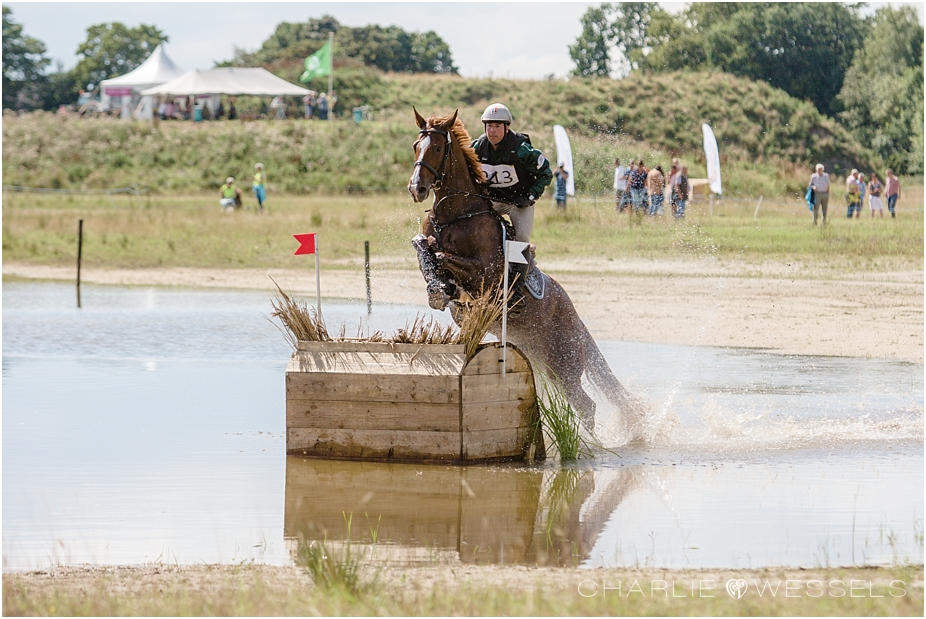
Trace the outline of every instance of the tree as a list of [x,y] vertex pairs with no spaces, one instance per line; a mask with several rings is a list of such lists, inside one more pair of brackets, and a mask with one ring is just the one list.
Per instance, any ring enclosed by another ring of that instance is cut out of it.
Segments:
[[93,90],[103,80],[125,74],[137,68],[153,51],[158,44],[168,41],[168,37],[155,27],[142,24],[135,28],[129,28],[118,22],[90,26],[87,30],[87,40],[78,47],[77,54],[82,57],[71,72],[74,79],[81,89]]
[[40,103],[38,99],[41,90],[48,78],[44,72],[50,61],[45,55],[46,47],[41,41],[24,34],[22,25],[13,21],[11,8],[2,6],[2,108],[20,109],[37,107]]
[[610,52],[612,48],[621,53],[625,62],[633,69],[638,68],[644,49],[647,45],[647,29],[652,19],[665,13],[655,2],[623,2],[619,3],[604,3],[598,7],[590,7],[582,17],[583,31],[574,45],[569,47],[570,54],[576,65],[573,74],[583,76],[609,76],[615,68]]
[[889,6],[877,10],[869,33],[847,72],[839,97],[845,109],[838,115],[862,143],[871,146],[897,173],[923,173],[923,105],[924,51],[923,46],[924,28],[920,25],[915,9],[908,7],[893,8]]

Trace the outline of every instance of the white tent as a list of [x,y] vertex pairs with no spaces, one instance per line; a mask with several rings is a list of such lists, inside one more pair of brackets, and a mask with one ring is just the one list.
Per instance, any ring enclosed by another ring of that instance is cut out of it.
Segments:
[[157,86],[142,91],[142,95],[172,95],[176,96],[211,95],[300,96],[307,94],[308,90],[290,83],[261,68],[218,68],[209,70],[194,69],[175,79]]
[[[163,45],[158,45],[149,57],[138,67],[129,73],[110,79],[101,81],[101,102],[105,110],[112,106],[114,97],[119,99],[119,103],[123,109],[123,117],[130,108],[132,98],[137,97],[139,92],[145,89],[153,87],[181,76],[184,72],[167,55]],[[150,98],[147,102],[143,100],[139,110],[144,108],[149,111],[148,118],[150,118]]]

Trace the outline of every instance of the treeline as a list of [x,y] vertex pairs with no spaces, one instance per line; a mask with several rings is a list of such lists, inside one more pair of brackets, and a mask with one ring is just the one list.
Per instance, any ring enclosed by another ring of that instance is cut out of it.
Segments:
[[[130,72],[144,62],[158,44],[168,41],[168,36],[154,26],[144,24],[131,28],[117,22],[93,25],[87,29],[87,38],[77,49],[79,61],[73,69],[65,72],[61,66],[49,72],[51,61],[47,57],[45,44],[24,32],[22,25],[15,22],[10,8],[5,5],[2,9],[3,93],[3,108],[17,110],[54,109],[63,104],[73,104],[81,91],[91,92],[104,80]],[[433,32],[409,32],[394,26],[384,27],[373,25],[355,28],[343,26],[333,17],[325,16],[300,23],[281,22],[272,35],[253,53],[236,47],[233,58],[216,66],[264,66],[278,74],[290,74],[329,39],[329,32],[334,35],[335,54],[340,63],[394,72],[456,74],[449,45]]]
[[674,16],[654,2],[605,3],[589,9],[582,18],[583,32],[570,48],[577,76],[606,76],[631,73],[655,74],[676,71],[714,70],[762,81],[781,89],[797,99],[811,101],[823,114],[836,118],[890,166],[905,173],[923,172],[924,30],[913,7],[882,7],[869,17],[861,16],[862,4],[822,3],[693,3]]

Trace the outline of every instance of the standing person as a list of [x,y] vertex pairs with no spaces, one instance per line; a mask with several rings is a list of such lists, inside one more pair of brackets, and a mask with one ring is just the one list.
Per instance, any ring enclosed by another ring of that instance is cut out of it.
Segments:
[[275,96],[272,100],[270,105],[271,109],[275,111],[275,116],[277,120],[281,120],[285,118],[285,104],[282,96]]
[[629,170],[626,166],[621,165],[620,161],[617,157],[614,162],[615,167],[614,182],[613,187],[615,191],[615,202],[618,212],[618,213],[623,212],[624,204],[624,195],[627,191],[627,181],[626,177]]
[[646,183],[650,201],[649,216],[664,215],[664,191],[665,177],[662,171],[661,166],[657,165],[648,173]]
[[228,177],[225,183],[220,188],[220,205],[225,212],[231,212],[241,206],[240,191],[235,185],[233,177]]
[[822,224],[826,225],[827,219],[827,210],[830,187],[830,177],[825,171],[824,164],[816,164],[816,172],[812,175],[808,184],[808,189],[812,188],[815,193],[813,213],[813,225],[817,226],[818,216],[822,211]]
[[252,185],[252,190],[258,202],[259,208],[259,212],[263,213],[263,206],[267,193],[267,187],[266,176],[264,171],[264,167],[262,163],[257,163],[255,166],[256,173],[255,173]]
[[328,113],[329,109],[327,97],[326,93],[321,93],[318,97],[317,102],[319,117],[320,120],[328,120]]
[[646,186],[647,172],[643,159],[638,161],[637,166],[630,179],[630,187],[633,210],[634,213],[642,213],[647,210],[645,205],[646,197]]
[[631,160],[629,167],[625,167],[625,171],[623,177],[624,183],[626,188],[623,193],[619,207],[619,213],[625,212],[623,210],[627,210],[629,214],[632,210],[632,203],[630,185],[632,177],[636,170],[636,164]]
[[303,98],[304,110],[304,116],[307,120],[312,118],[313,110],[316,100],[316,93],[310,90]]
[[855,171],[847,178],[846,185],[846,195],[845,197],[847,205],[847,218],[851,219],[854,211],[860,207],[860,199],[857,173]]
[[327,97],[329,114],[333,119],[335,115],[335,108],[337,104],[338,100],[337,90],[332,90],[330,96]]
[[566,202],[567,198],[566,187],[569,175],[567,171],[565,171],[563,163],[560,163],[557,169],[554,173],[555,183],[555,190],[554,195],[556,206],[565,212],[566,208]]
[[856,207],[856,219],[860,218],[860,214],[865,201],[866,189],[867,188],[864,174],[859,173],[858,177],[857,182],[859,193],[859,201]]
[[871,180],[868,185],[871,216],[873,220],[874,218],[876,210],[883,220],[883,206],[881,196],[883,186],[878,177],[876,172],[871,172]]
[[237,120],[237,112],[234,99],[231,99],[229,105],[228,116],[228,120]]
[[893,173],[892,169],[886,169],[886,178],[885,194],[887,201],[888,209],[891,213],[891,217],[895,219],[895,208],[900,196],[900,186],[899,179]]
[[673,210],[674,216],[678,219],[684,218],[689,191],[688,167],[683,165],[677,175],[677,181],[675,188],[677,200]]

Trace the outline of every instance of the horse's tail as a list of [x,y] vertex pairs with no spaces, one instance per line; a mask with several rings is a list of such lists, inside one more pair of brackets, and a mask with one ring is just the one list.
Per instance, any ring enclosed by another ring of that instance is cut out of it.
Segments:
[[586,328],[586,376],[605,396],[611,404],[623,410],[633,401],[629,392],[620,382],[613,373],[607,361],[601,352],[593,338]]

